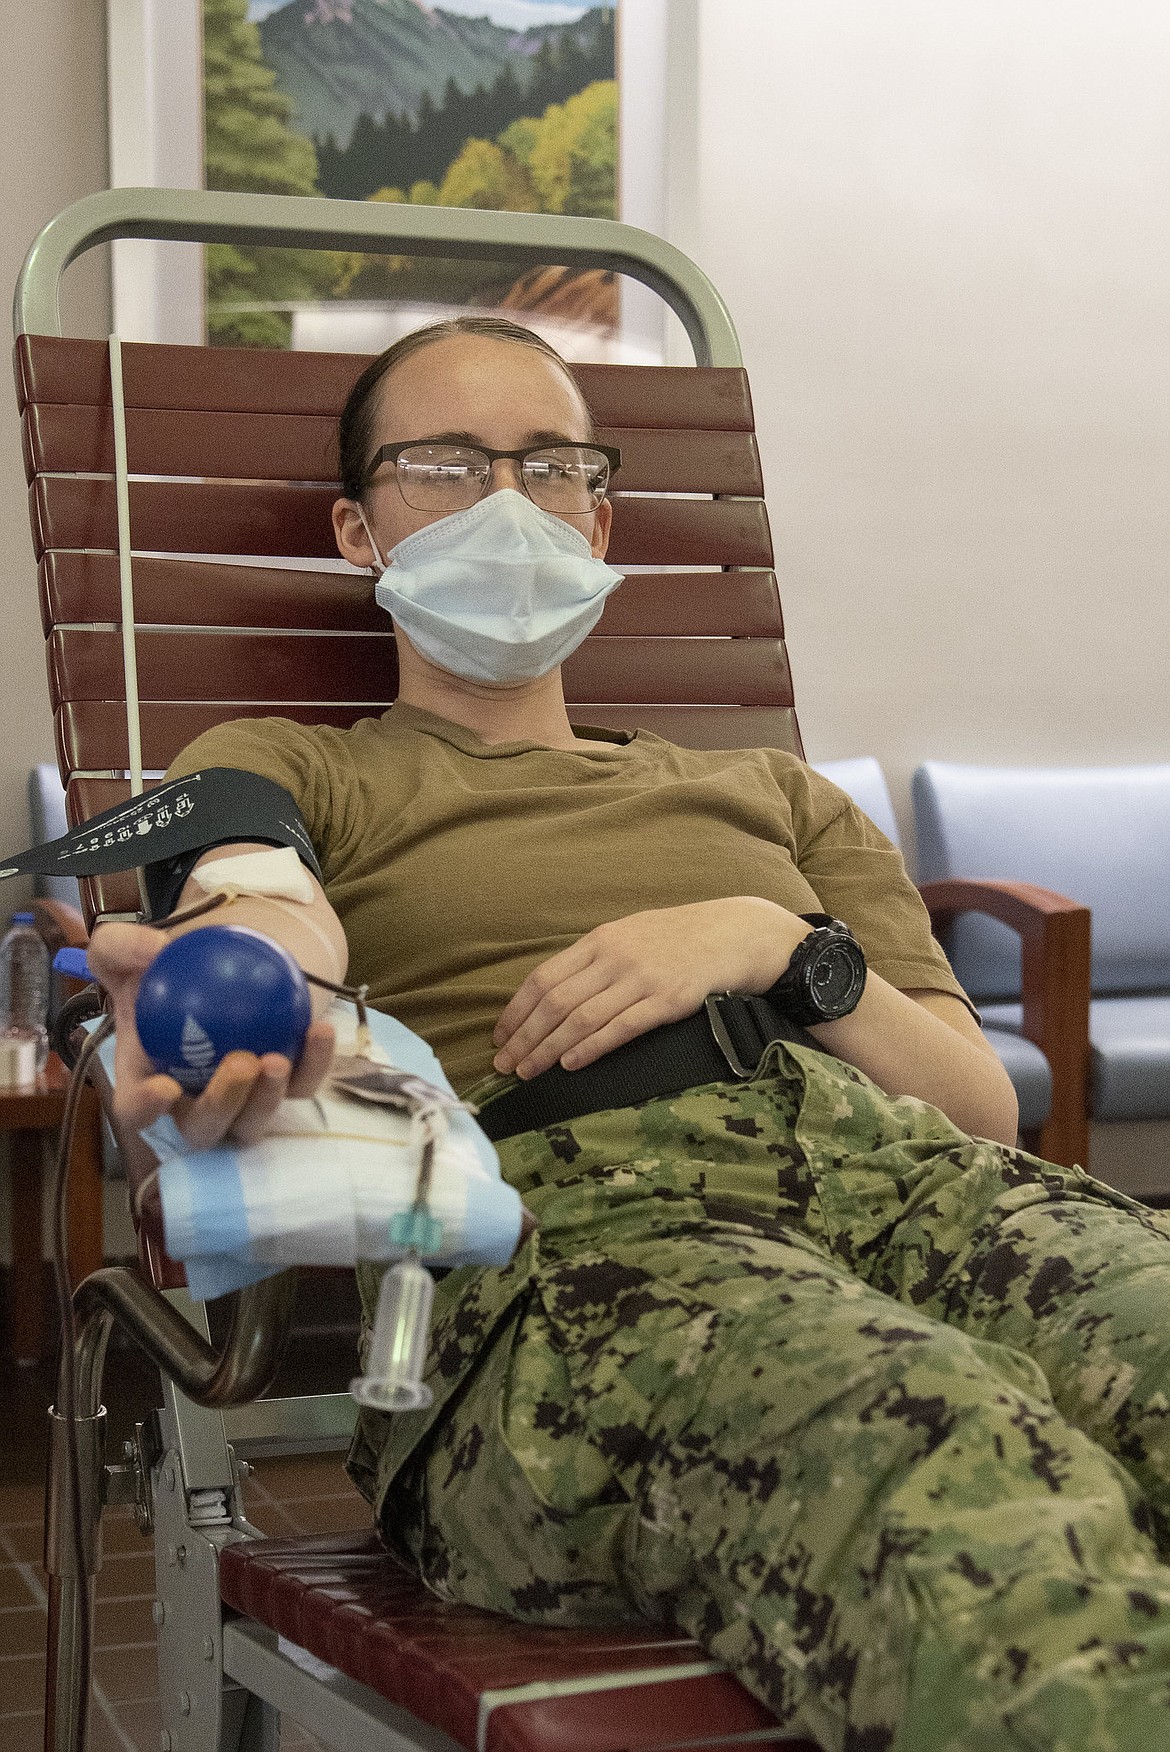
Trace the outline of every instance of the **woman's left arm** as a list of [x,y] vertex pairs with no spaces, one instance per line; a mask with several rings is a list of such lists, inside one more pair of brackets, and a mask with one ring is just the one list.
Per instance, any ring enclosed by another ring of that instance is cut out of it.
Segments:
[[1004,1067],[963,1002],[950,994],[931,990],[901,992],[870,969],[859,1005],[848,1017],[809,1030],[828,1051],[861,1069],[890,1096],[913,1095],[941,1109],[961,1131],[1013,1147],[1017,1139],[1019,1102]]
[[[710,992],[727,991],[766,992],[787,966],[795,946],[812,928],[800,917],[771,901],[741,896],[637,913],[599,926],[541,964],[527,977],[503,1012],[494,1034],[496,1070],[532,1077],[556,1062],[574,1070],[655,1026],[693,1014]],[[859,1005],[850,1016],[810,1031],[833,1054],[857,1066],[891,1096],[912,1095],[939,1107],[961,1130],[1008,1144],[1015,1143],[1017,1110],[1013,1086],[960,999],[932,990],[902,992],[870,970]]]

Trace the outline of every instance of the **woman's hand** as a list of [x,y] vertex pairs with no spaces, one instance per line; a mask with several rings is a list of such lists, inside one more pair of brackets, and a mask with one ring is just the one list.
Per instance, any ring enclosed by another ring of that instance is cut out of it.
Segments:
[[226,1137],[248,1144],[263,1136],[282,1100],[313,1095],[329,1069],[333,1051],[333,1027],[317,1020],[310,1027],[296,1068],[282,1054],[231,1053],[220,1063],[206,1088],[196,1097],[187,1096],[174,1078],[154,1071],[136,1031],[134,1008],[141,976],[169,939],[166,934],[148,926],[109,924],[96,928],[87,952],[90,965],[111,996],[116,1026],[114,1111],[118,1120],[132,1130],[142,1130],[165,1112],[171,1111],[181,1132],[193,1149],[210,1148]]
[[784,969],[796,945],[811,929],[801,918],[772,902],[757,897],[735,897],[637,913],[599,926],[533,970],[503,1011],[493,1034],[496,1070],[531,1078],[559,1061],[566,1070],[578,1069],[643,1032],[694,1013],[711,991],[767,991]]
[[[653,1027],[695,1013],[709,993],[727,990],[758,993],[768,990],[788,965],[793,949],[811,929],[800,917],[763,898],[738,897],[634,914],[592,930],[568,949],[544,961],[528,976],[503,1012],[494,1032],[496,1070],[531,1078],[559,1061],[566,1070],[576,1069]],[[856,1010],[838,1021],[816,1025],[811,1031],[824,1050],[858,1067],[891,1096],[911,1095],[941,1108],[964,1132],[1010,1144],[1016,1140],[1017,1110],[1015,1092],[995,1053],[960,999],[934,989],[902,993],[871,970]]]

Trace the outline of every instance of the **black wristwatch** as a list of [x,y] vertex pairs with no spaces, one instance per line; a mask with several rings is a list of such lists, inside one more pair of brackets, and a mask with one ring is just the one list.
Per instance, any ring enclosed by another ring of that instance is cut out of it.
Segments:
[[822,913],[799,915],[815,929],[797,944],[786,970],[766,994],[797,1026],[806,1027],[843,1018],[857,1007],[865,985],[867,969],[863,950],[845,923]]

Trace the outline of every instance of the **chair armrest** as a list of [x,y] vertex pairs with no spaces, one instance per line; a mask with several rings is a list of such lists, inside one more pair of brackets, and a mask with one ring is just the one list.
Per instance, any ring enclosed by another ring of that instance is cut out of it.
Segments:
[[963,912],[980,912],[1001,921],[1018,934],[1021,939],[1023,1035],[1043,1052],[1052,1071],[1053,1095],[1051,1112],[1032,1147],[1048,1159],[1066,1165],[1087,1163],[1088,1147],[1089,1009],[1091,986],[1091,916],[1089,908],[1055,892],[1028,883],[955,878],[925,883],[920,890],[937,934]]

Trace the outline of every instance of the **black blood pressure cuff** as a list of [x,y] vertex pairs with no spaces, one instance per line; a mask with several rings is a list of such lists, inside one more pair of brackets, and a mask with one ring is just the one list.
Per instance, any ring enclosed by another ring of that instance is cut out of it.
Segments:
[[244,770],[215,767],[173,780],[96,816],[61,838],[2,861],[0,879],[22,873],[61,876],[103,875],[142,867],[152,918],[165,917],[173,908],[188,876],[202,854],[216,846],[243,841],[293,847],[302,862],[319,881],[322,873],[300,810],[289,792],[276,782]]

